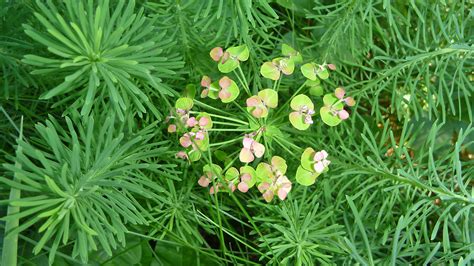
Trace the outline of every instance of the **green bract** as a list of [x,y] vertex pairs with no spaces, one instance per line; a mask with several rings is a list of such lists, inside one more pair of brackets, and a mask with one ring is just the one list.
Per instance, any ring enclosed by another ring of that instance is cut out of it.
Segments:
[[298,64],[302,63],[303,59],[300,53],[293,48],[286,44],[282,44],[282,55],[289,57],[294,63],[294,64]]
[[309,171],[305,169],[301,166],[300,165],[297,169],[296,174],[296,179],[298,183],[305,186],[309,186],[315,183],[316,179],[320,174],[312,171]]
[[266,62],[261,66],[260,73],[265,77],[274,80],[278,80],[280,77],[281,73],[285,74],[286,75],[291,75],[294,71],[294,69],[295,65],[293,60],[289,58],[275,58],[270,62]]
[[315,96],[321,96],[324,94],[324,90],[318,78],[317,77],[314,81],[308,79],[305,84],[309,87],[309,91],[310,95]]
[[310,109],[314,109],[314,105],[310,98],[307,96],[303,94],[302,94],[295,96],[291,101],[290,105],[293,110],[299,110],[304,106],[308,107]]
[[321,66],[315,63],[306,63],[308,64],[304,64],[301,68],[302,74],[307,78],[314,81],[319,77],[321,79],[327,79],[329,76],[329,72],[326,67]]
[[299,130],[305,130],[309,128],[312,122],[310,124],[309,120],[314,113],[314,105],[309,97],[303,94],[295,96],[291,101],[290,105],[294,112],[289,113],[289,120],[294,127]]
[[305,170],[309,171],[313,171],[313,169],[315,150],[312,148],[306,148],[303,153],[301,157],[301,165]]
[[224,103],[229,103],[234,101],[239,95],[240,91],[237,85],[234,81],[231,81],[231,85],[227,88],[227,90],[230,94],[230,97],[226,99],[222,99],[220,100]]
[[236,69],[239,65],[239,62],[242,62],[247,60],[249,56],[249,51],[247,46],[245,45],[240,45],[242,46],[230,47],[225,51],[229,54],[229,58],[225,59],[223,63],[222,61],[223,59],[218,63],[218,67],[219,71],[223,73],[227,73],[231,72]]
[[184,110],[188,110],[192,109],[192,108],[194,104],[193,99],[187,97],[183,97],[178,99],[177,99],[175,104],[175,108]]
[[251,176],[251,180],[247,182],[248,187],[251,188],[256,184],[257,180],[257,173],[255,169],[249,166],[244,166],[240,168],[240,174],[246,174],[246,173],[250,175]]
[[276,108],[278,105],[278,93],[275,91],[271,89],[265,89],[258,92],[258,96],[262,99],[266,106],[272,108]]
[[334,114],[334,111],[342,110],[344,106],[344,104],[337,98],[332,94],[326,94],[323,98],[324,106],[320,108],[320,114],[322,121],[326,124],[330,126],[335,126],[339,124],[342,120],[339,118],[337,114]]

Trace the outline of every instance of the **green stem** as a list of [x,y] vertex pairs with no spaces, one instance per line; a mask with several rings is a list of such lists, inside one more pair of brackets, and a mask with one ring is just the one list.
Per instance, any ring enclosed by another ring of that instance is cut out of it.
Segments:
[[207,129],[207,131],[212,132],[210,131],[215,132],[248,132],[253,130],[249,129],[236,129],[220,128],[213,128],[211,129]]
[[223,145],[228,144],[239,141],[243,138],[237,138],[235,139],[234,139],[226,141],[215,143],[209,144],[209,147],[213,147]]
[[[7,233],[11,231],[19,226],[19,218],[14,219],[8,219],[5,224],[5,230],[4,236],[6,236],[3,240],[2,265],[17,266],[18,244],[18,233],[12,234]],[[9,201],[19,200],[21,197],[21,190],[12,187],[10,190]],[[16,206],[9,205],[7,211],[7,217],[15,214],[20,212],[20,207]],[[20,127],[19,133],[20,133],[18,140],[22,140],[23,126],[23,118],[22,116]],[[16,152],[17,155],[22,153],[22,146],[19,145]],[[19,183],[20,181],[18,178],[17,173],[15,173],[13,181]],[[21,169],[21,163],[16,162],[14,167]]]
[[[242,69],[239,64],[238,68],[239,72],[234,71],[234,72],[238,78],[244,88],[250,97],[252,94],[248,85],[248,82],[244,74]],[[239,75],[237,73],[241,74],[240,75],[240,78]]]
[[196,105],[207,109],[213,110],[213,111],[221,113],[226,115],[228,116],[232,115],[230,113],[226,112],[221,109],[219,109],[204,103],[199,101],[195,99],[194,102]]
[[227,122],[216,121],[212,121],[212,124],[215,125],[220,125],[231,126],[240,127],[244,126],[242,124]]
[[[248,125],[248,123],[244,121],[237,119],[224,116],[213,114],[209,114],[211,113],[207,114],[212,117],[220,118],[222,119],[231,121],[239,123],[244,125]],[[200,112],[191,111],[190,113],[196,114]]]
[[304,82],[293,94],[288,100],[285,104],[280,107],[278,113],[277,111],[277,116],[283,111],[285,107],[289,105],[291,101],[305,86],[306,82]]

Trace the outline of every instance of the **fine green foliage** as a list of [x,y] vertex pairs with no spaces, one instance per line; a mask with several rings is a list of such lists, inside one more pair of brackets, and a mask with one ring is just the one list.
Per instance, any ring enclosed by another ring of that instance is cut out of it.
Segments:
[[[24,25],[26,34],[36,41],[47,47],[50,53],[48,57],[35,55],[26,55],[23,62],[37,67],[33,74],[49,75],[62,80],[60,84],[44,93],[41,98],[46,100],[59,95],[68,94],[61,102],[71,101],[72,108],[80,109],[82,115],[88,115],[94,104],[99,104],[105,100],[110,103],[120,119],[124,121],[124,111],[144,113],[149,109],[159,113],[148,98],[154,96],[173,95],[173,89],[162,83],[162,79],[176,73],[172,70],[183,66],[173,54],[163,57],[163,51],[170,48],[174,43],[164,38],[167,32],[155,32],[153,21],[145,17],[142,8],[138,13],[134,13],[134,1],[122,1],[112,4],[108,0],[95,5],[93,1],[65,1],[63,6],[55,6],[49,1],[46,5],[37,0],[38,12],[33,13],[45,30],[38,30],[28,25]],[[148,84],[143,86],[143,81]]]
[[55,253],[60,243],[65,244],[73,240],[73,257],[80,255],[82,261],[87,262],[89,252],[100,247],[110,256],[119,243],[125,245],[126,224],[149,224],[145,216],[151,217],[137,201],[136,196],[154,199],[160,197],[154,194],[162,189],[156,185],[141,171],[145,169],[157,169],[158,165],[148,163],[152,156],[164,155],[166,150],[157,143],[150,145],[144,145],[151,137],[149,128],[140,132],[137,136],[126,136],[115,128],[113,118],[97,122],[91,117],[75,127],[71,119],[66,117],[66,130],[54,118],[36,126],[40,138],[31,143],[19,138],[15,164],[4,165],[5,169],[17,174],[14,181],[1,177],[0,181],[12,187],[23,191],[22,197],[3,202],[22,208],[20,212],[1,218],[5,220],[21,219],[23,223],[6,234],[17,234],[36,224],[41,224],[38,230],[42,235],[33,252],[37,255],[48,241],[52,240],[49,258],[50,264],[54,259]]
[[474,8],[471,0],[63,0],[0,0],[0,241],[2,265],[412,265],[474,265],[474,130],[473,126]]

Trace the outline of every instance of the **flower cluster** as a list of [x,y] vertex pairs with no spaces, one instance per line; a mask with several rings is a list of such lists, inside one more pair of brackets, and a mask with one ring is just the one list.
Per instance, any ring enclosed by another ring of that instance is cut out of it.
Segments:
[[250,134],[246,134],[243,139],[243,147],[240,152],[239,157],[240,161],[244,163],[249,163],[253,161],[254,161],[255,157],[260,158],[262,157],[265,152],[265,146],[254,139],[255,137],[259,135],[260,130],[258,131]]
[[339,124],[342,120],[346,120],[349,116],[349,114],[344,108],[345,105],[350,106],[355,106],[355,100],[351,97],[344,97],[346,92],[341,86],[335,90],[334,94],[326,94],[323,98],[324,106],[320,110],[320,114],[323,121],[330,126],[335,126]]
[[[274,81],[273,88],[261,89],[252,94],[240,64],[249,58],[248,48],[244,45],[224,49],[217,47],[211,50],[210,56],[215,61],[220,72],[227,74],[215,79],[206,75],[201,78],[200,84],[202,88],[200,95],[203,100],[216,100],[215,104],[227,104],[233,101],[234,105],[224,107],[211,105],[194,98],[196,91],[196,85],[188,85],[183,96],[176,101],[175,111],[168,119],[171,123],[168,127],[168,132],[180,134],[179,143],[185,150],[178,152],[177,157],[193,162],[199,160],[204,152],[214,148],[208,154],[216,159],[204,165],[202,175],[197,182],[200,186],[209,188],[209,193],[225,192],[232,193],[236,192],[247,193],[254,186],[260,191],[264,200],[270,202],[275,196],[282,200],[286,199],[292,188],[292,181],[287,176],[287,166],[285,158],[271,155],[279,152],[274,145],[282,146],[281,151],[297,157],[301,150],[294,140],[288,137],[293,131],[282,125],[288,122],[297,130],[308,130],[312,124],[319,123],[315,106],[318,106],[322,122],[333,127],[349,117],[349,112],[343,107],[356,105],[354,99],[346,96],[346,92],[341,86],[332,93],[324,94],[323,81],[329,78],[329,71],[337,69],[334,64],[319,64],[312,62],[300,66],[301,72],[307,79],[291,96],[280,99],[278,91],[281,79],[292,74],[303,61],[300,53],[285,43],[282,47],[282,56],[265,63],[260,67],[260,73],[265,77]],[[305,186],[313,185],[319,175],[328,171],[330,163],[326,150],[316,151],[312,148],[306,148],[302,154],[295,176],[298,183]],[[210,144],[209,132],[211,128],[224,141]],[[247,95],[244,106],[239,105],[240,87]],[[194,104],[205,109],[210,113],[191,111]],[[304,90],[308,91],[310,96],[306,95]],[[229,156],[224,150],[230,150]],[[286,101],[279,105],[280,100]],[[241,132],[236,135],[231,132]]]
[[328,167],[331,162],[327,159],[329,154],[324,150],[318,151],[317,152],[311,148],[306,148],[301,157],[301,163],[297,170],[296,177],[298,182],[303,185],[308,186],[313,184],[318,176],[323,173],[328,171]]

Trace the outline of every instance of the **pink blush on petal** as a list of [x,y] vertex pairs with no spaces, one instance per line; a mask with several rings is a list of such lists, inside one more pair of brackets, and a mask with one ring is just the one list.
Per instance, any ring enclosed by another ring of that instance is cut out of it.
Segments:
[[246,101],[247,106],[250,107],[254,107],[260,104],[261,101],[260,100],[257,96],[253,96],[249,98]]
[[240,153],[239,156],[240,161],[244,163],[249,163],[253,161],[255,159],[254,156],[250,150],[251,149],[243,148]]
[[262,108],[257,107],[252,111],[252,115],[257,118],[259,118],[263,115],[264,111]]
[[203,140],[205,136],[203,132],[202,131],[198,131],[196,134],[195,139],[198,140]]
[[244,182],[240,182],[238,185],[238,190],[244,193],[246,193],[249,189],[248,185]]
[[204,87],[208,88],[209,87],[211,83],[211,79],[207,76],[203,76],[200,84],[201,84],[202,87]]
[[322,173],[324,171],[325,167],[323,163],[321,162],[317,162],[314,166],[314,170],[318,173]]
[[202,90],[201,94],[201,98],[203,98],[207,97],[209,93],[209,89],[206,89]]
[[195,117],[193,117],[189,118],[186,122],[186,123],[188,127],[194,127],[198,122]]
[[170,124],[172,125],[169,125],[167,130],[169,133],[173,133],[176,132],[176,125],[174,124]]
[[231,93],[226,89],[221,89],[223,90],[220,90],[218,95],[220,99],[225,100],[231,97]]
[[222,57],[224,53],[222,48],[220,47],[216,47],[211,50],[210,55],[213,60],[217,62]]
[[287,192],[285,189],[281,188],[278,191],[278,196],[280,199],[281,200],[285,200],[285,197],[286,199],[288,193]]
[[209,119],[206,117],[201,117],[199,120],[199,126],[204,127],[208,125],[209,123]]
[[346,120],[349,116],[349,114],[346,110],[342,109],[344,110],[340,110],[338,113],[339,118],[343,120]]
[[179,141],[180,141],[181,146],[185,148],[189,147],[192,143],[192,142],[189,137],[190,136],[184,135],[186,136],[181,137]]
[[210,183],[210,180],[205,176],[201,176],[199,180],[198,179],[198,184],[203,187],[207,187]]
[[246,173],[244,173],[243,175],[242,173],[241,179],[243,182],[247,182],[251,181],[252,177],[250,174]]
[[271,202],[274,196],[274,194],[272,190],[268,190],[262,195],[265,200],[265,201],[270,202]]
[[219,85],[222,89],[226,89],[231,85],[232,81],[231,79],[226,76],[222,77],[219,81]]
[[244,137],[243,142],[243,146],[244,148],[251,149],[252,145],[252,144],[254,141],[252,138]]
[[251,148],[253,152],[257,158],[261,158],[263,155],[265,151],[265,146],[262,144],[255,141],[254,141],[251,146],[252,146]]

